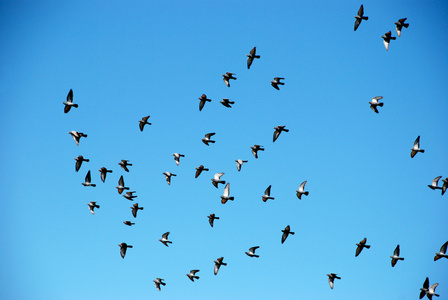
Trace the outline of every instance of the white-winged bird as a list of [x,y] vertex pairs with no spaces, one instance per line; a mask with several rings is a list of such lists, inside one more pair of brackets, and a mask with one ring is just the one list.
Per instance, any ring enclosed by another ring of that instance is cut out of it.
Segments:
[[142,120],[139,120],[139,127],[142,132],[143,130],[145,125],[148,124],[146,125],[150,125],[152,124],[148,122],[148,120],[150,116],[145,116],[147,117],[143,117]]
[[73,138],[74,139],[76,144],[79,146],[79,142],[82,136],[83,137],[87,137],[87,134],[85,134],[81,132],[73,131],[69,131],[71,132],[68,132]]
[[402,18],[403,19],[399,19],[397,22],[393,23],[396,25],[396,30],[398,37],[401,37],[401,31],[403,27],[408,28],[409,26],[409,24],[405,22],[407,18]]
[[241,166],[242,168],[243,163],[247,163],[249,161],[245,160],[244,160],[239,159],[235,160],[237,166],[237,170],[240,171],[241,171]]
[[399,245],[397,245],[394,251],[393,256],[390,256],[391,260],[392,258],[391,263],[392,267],[394,267],[398,260],[404,260],[404,258],[400,257],[399,258],[400,253],[400,249]]
[[191,270],[189,274],[186,274],[187,277],[193,282],[194,282],[194,279],[199,279],[199,276],[194,275],[201,270]]
[[250,52],[250,54],[246,55],[248,57],[247,62],[247,68],[250,69],[251,65],[253,62],[254,58],[260,59],[260,55],[256,55],[256,47],[254,47]]
[[72,107],[78,108],[78,104],[74,104],[73,101],[73,91],[71,88],[67,96],[66,100],[67,101],[62,103],[65,105],[64,109],[64,113],[68,113]]
[[280,82],[280,80],[284,80],[285,78],[278,77],[274,77],[274,80],[271,81],[271,84],[275,89],[279,90],[278,84],[279,85],[284,85],[284,83],[282,82]]
[[355,257],[356,257],[360,254],[364,247],[365,248],[370,249],[370,245],[366,245],[366,243],[367,239],[365,237],[364,239],[360,241],[360,242],[355,245],[357,245],[356,254],[355,252]]
[[226,181],[220,180],[221,176],[225,174],[226,173],[220,172],[222,173],[217,173],[213,176],[215,177],[211,179],[213,185],[217,188],[219,183],[224,184],[226,183]]
[[438,183],[439,179],[443,176],[439,176],[435,178],[432,181],[431,185],[429,185],[427,186],[433,190],[437,189],[441,189],[443,188],[438,186]]
[[180,157],[185,157],[185,155],[177,153],[173,153],[172,155],[174,156],[174,159],[177,166],[179,166],[180,162]]
[[370,106],[370,107],[375,113],[379,113],[378,108],[377,110],[377,106],[383,107],[384,103],[377,101],[383,98],[382,96],[376,96],[378,97],[373,97],[371,102],[369,102]]
[[228,264],[223,262],[224,257],[221,257],[217,259],[213,262],[215,263],[214,268],[214,275],[218,275],[217,274],[219,270],[222,265],[226,266]]
[[305,191],[304,188],[305,190],[305,186],[307,182],[308,181],[305,181],[301,183],[298,189],[297,191],[296,189],[296,196],[297,196],[299,200],[301,200],[301,196],[303,195],[307,196],[309,195],[309,191]]
[[164,244],[164,245],[168,247],[168,243],[172,243],[173,242],[168,240],[168,235],[169,237],[170,232],[167,232],[163,234],[161,239],[158,240]]
[[228,87],[230,87],[230,84],[229,80],[231,79],[236,80],[237,78],[232,75],[237,75],[235,74],[230,72],[226,72],[226,74],[221,75],[223,76],[223,80]]
[[387,51],[388,51],[390,42],[392,40],[396,40],[396,37],[392,37],[391,35],[391,31],[390,31],[386,33],[382,36],[381,36],[383,39],[383,43]]
[[89,162],[89,159],[85,159],[82,155],[80,155],[77,157],[73,159],[76,160],[75,167],[75,171],[78,172],[81,166],[84,161],[87,162]]
[[357,15],[353,17],[356,19],[355,22],[354,27],[354,31],[356,31],[360,24],[361,24],[362,20],[368,20],[368,17],[364,15],[363,5],[362,4],[358,11]]
[[124,258],[126,254],[127,248],[133,248],[133,246],[123,242],[123,243],[118,244],[118,245],[120,248],[120,253],[122,258],[124,259]]
[[166,182],[167,182],[169,186],[171,183],[171,178],[172,176],[176,176],[178,175],[168,172],[163,172],[165,173],[161,173],[165,175]]
[[434,258],[434,261],[437,261],[439,259],[445,257],[443,258],[448,258],[448,255],[446,253],[447,249],[448,241],[444,243],[441,247],[439,252],[438,253],[434,253],[436,254]]
[[96,204],[96,202],[94,201],[89,202],[91,203],[87,203],[87,204],[89,207],[90,212],[94,215],[95,214],[94,209],[96,208],[100,208],[100,206]]
[[249,252],[246,252],[244,253],[250,257],[254,257],[259,258],[259,255],[256,255],[255,252],[257,248],[258,250],[259,246],[257,246],[249,248]]
[[411,158],[412,158],[419,152],[423,153],[426,151],[422,149],[420,149],[420,136],[418,136],[414,142],[413,148],[409,149],[412,150],[411,153]]
[[91,175],[90,170],[89,170],[86,175],[85,180],[84,184],[83,182],[82,185],[87,186],[95,187],[96,185],[97,184],[92,184],[91,181]]
[[230,194],[230,183],[227,183],[227,184],[224,189],[223,194],[221,197],[220,195],[221,199],[221,203],[224,204],[229,200],[233,201],[234,199],[234,197],[229,196]]
[[289,234],[293,235],[296,233],[291,231],[290,232],[290,227],[288,224],[283,231],[282,229],[283,234],[282,235],[281,243],[283,244],[287,238]]

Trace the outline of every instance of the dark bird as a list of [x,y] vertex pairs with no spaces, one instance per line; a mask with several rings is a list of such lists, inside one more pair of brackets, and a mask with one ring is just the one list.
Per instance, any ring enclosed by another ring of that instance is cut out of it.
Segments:
[[123,243],[118,244],[118,245],[120,248],[120,253],[122,258],[124,259],[124,258],[126,254],[127,248],[133,248],[133,246],[131,245],[129,245],[123,242]]
[[264,151],[265,149],[261,147],[264,147],[256,144],[255,145],[250,147],[252,149],[251,151],[255,158],[257,159],[258,157],[258,151]]
[[234,197],[230,197],[229,194],[230,196],[230,183],[227,183],[227,184],[224,189],[223,194],[221,197],[220,195],[221,199],[221,203],[224,204],[229,200],[233,201],[234,199]]
[[254,257],[259,258],[259,255],[256,255],[255,252],[257,248],[258,250],[259,246],[257,246],[249,248],[249,252],[246,252],[244,253],[250,257]]
[[379,113],[378,108],[377,110],[377,106],[383,107],[384,103],[377,101],[383,98],[382,96],[376,96],[378,97],[373,97],[371,102],[369,102],[370,106],[370,107],[375,113]]
[[403,19],[399,19],[397,22],[393,23],[396,25],[396,30],[398,37],[401,37],[401,31],[403,27],[408,28],[409,26],[409,24],[405,22],[407,18],[402,18]]
[[133,193],[137,192],[135,191],[127,191],[126,194],[125,194],[122,196],[128,200],[133,201],[134,198],[138,197],[137,195],[133,195]]
[[262,200],[265,202],[270,199],[272,200],[276,199],[274,197],[270,197],[271,184],[265,191],[263,197],[262,195]]
[[446,179],[442,179],[443,182],[441,195],[445,195],[444,194],[446,191],[448,187],[448,176]]
[[250,52],[250,54],[246,55],[248,57],[247,62],[247,67],[249,70],[251,65],[252,65],[254,58],[260,59],[260,55],[256,55],[256,47],[254,47]]
[[165,279],[157,278],[156,279],[152,281],[155,283],[155,288],[156,286],[157,290],[161,291],[160,285],[166,286],[165,285],[167,284],[163,282],[161,282]]
[[118,182],[118,186],[116,187],[118,191],[119,194],[122,194],[123,190],[130,190],[128,189],[130,188],[125,186],[123,176],[121,176]]
[[129,172],[129,168],[128,170],[127,166],[131,166],[133,165],[129,163],[129,160],[123,160],[122,158],[121,162],[117,163],[127,172]]
[[222,265],[226,266],[227,264],[228,263],[224,263],[223,260],[225,258],[221,257],[217,259],[213,262],[215,263],[214,268],[214,275],[218,275],[217,274],[219,270]]
[[231,79],[235,80],[238,78],[232,76],[237,74],[235,74],[230,72],[226,72],[226,74],[221,75],[223,76],[223,80],[228,87],[230,87],[230,83],[229,80]]
[[429,278],[427,277],[423,284],[423,287],[419,289],[421,290],[419,298],[421,299],[427,294],[429,287]]
[[171,178],[172,176],[176,176],[178,175],[168,172],[163,172],[165,173],[161,173],[165,175],[166,182],[167,182],[169,186],[171,183]]
[[145,125],[148,124],[146,125],[150,125],[152,124],[148,122],[148,120],[150,116],[145,116],[147,117],[143,117],[142,120],[139,120],[139,127],[142,132],[143,130]]
[[363,5],[362,4],[358,11],[358,14],[353,18],[357,19],[355,20],[354,31],[356,31],[360,24],[361,24],[362,20],[368,20],[368,17],[364,15]]
[[274,127],[274,131],[275,129],[273,136],[273,142],[275,142],[281,133],[282,131],[287,132],[289,132],[289,130],[284,128],[286,127],[284,126],[276,126],[278,127]]
[[106,177],[107,173],[111,173],[114,171],[110,170],[106,169],[108,168],[103,167],[98,170],[100,173],[100,177],[103,183],[105,182]]
[[296,196],[297,196],[299,200],[301,200],[301,196],[303,195],[308,196],[309,194],[309,192],[304,190],[305,188],[305,184],[306,186],[307,181],[305,181],[301,183],[298,189],[297,191],[296,189]]
[[91,181],[91,175],[90,170],[89,170],[86,175],[85,180],[84,184],[83,182],[82,185],[86,186],[90,186],[95,187],[96,185],[97,184],[92,184]]
[[284,230],[282,230],[283,234],[282,235],[281,243],[283,244],[287,238],[289,234],[293,235],[296,233],[291,231],[290,230],[290,226],[288,226],[290,225],[286,226]]
[[197,98],[200,100],[199,107],[199,111],[201,111],[202,110],[204,106],[207,101],[210,102],[211,102],[211,99],[208,99],[206,95],[204,94],[202,94],[201,97]]
[[68,132],[73,138],[74,139],[76,144],[79,146],[79,141],[81,137],[87,137],[87,134],[85,134],[81,132],[73,131],[69,131],[71,132]]
[[89,162],[89,159],[83,159],[85,158],[81,155],[80,155],[77,157],[73,159],[76,160],[75,167],[75,171],[78,172],[81,166],[84,161],[87,162]]
[[122,223],[126,224],[124,225],[131,226],[136,224],[130,221],[127,220]]
[[213,176],[215,177],[211,179],[213,185],[217,188],[219,183],[224,184],[226,183],[226,181],[220,180],[221,176],[225,174],[226,173],[220,172],[222,173],[217,173]]
[[404,258],[400,257],[399,258],[400,252],[400,248],[398,244],[396,248],[395,248],[393,256],[390,256],[391,260],[392,258],[391,263],[392,267],[394,267],[398,260],[404,260]]
[[235,160],[237,166],[237,170],[240,171],[241,171],[241,166],[242,168],[243,163],[247,163],[249,161],[245,160],[244,160],[239,159]]
[[271,81],[271,85],[276,89],[279,90],[278,84],[279,85],[284,85],[284,83],[282,82],[280,82],[280,80],[284,80],[284,78],[278,77],[274,77],[274,80]]
[[434,253],[436,254],[434,258],[434,261],[437,261],[439,259],[445,257],[443,258],[448,258],[448,255],[446,253],[447,249],[448,241],[444,243],[441,247],[439,252],[438,253]]
[[100,208],[100,206],[96,204],[96,202],[94,201],[89,202],[91,203],[87,203],[87,204],[89,207],[90,212],[94,215],[95,214],[94,209],[96,208]]
[[383,43],[387,51],[388,51],[390,42],[392,40],[396,40],[396,37],[392,37],[391,35],[391,31],[390,31],[386,33],[382,36],[381,36],[383,39]]
[[172,243],[173,242],[168,240],[168,235],[169,237],[170,232],[167,232],[163,234],[161,239],[158,240],[164,244],[164,245],[168,247],[168,243]]
[[414,142],[413,148],[409,149],[412,150],[411,153],[411,158],[412,158],[419,152],[423,153],[426,151],[422,149],[420,149],[420,136],[418,136]]
[[187,277],[193,282],[194,282],[194,279],[199,279],[199,276],[194,275],[201,270],[191,270],[189,274],[186,274]]
[[334,279],[341,279],[341,277],[338,277],[336,273],[329,273],[331,274],[327,274],[328,277],[328,281],[331,289],[333,289],[334,285]]
[[439,176],[435,178],[432,181],[431,185],[429,185],[427,186],[433,190],[437,189],[441,189],[443,188],[438,186],[438,183],[439,179],[443,176]]
[[206,168],[202,165],[200,165],[200,166],[196,168],[195,178],[197,178],[202,172],[203,171],[208,171],[210,170]]
[[173,153],[172,155],[174,156],[174,159],[177,166],[179,166],[180,162],[180,157],[185,157],[185,155],[177,153]]
[[138,210],[143,210],[143,207],[139,207],[137,202],[136,204],[135,202],[132,207],[130,207],[132,210],[132,214],[136,219],[137,215]]
[[365,237],[364,239],[360,241],[360,242],[355,245],[357,245],[356,254],[355,252],[355,257],[356,257],[360,254],[364,247],[365,248],[370,249],[370,245],[366,245],[366,243],[367,239]]
[[64,109],[64,113],[68,113],[72,107],[78,108],[78,104],[74,104],[73,101],[73,91],[71,88],[67,96],[66,100],[67,101],[62,103],[65,105]]
[[216,219],[219,219],[219,217],[216,217],[215,214],[209,214],[211,215],[207,216],[209,219],[210,226],[213,227],[214,223],[215,218]]
[[205,137],[206,138],[202,139],[202,142],[208,146],[209,146],[209,143],[214,143],[216,142],[210,139],[210,138],[216,134],[214,133],[207,133],[206,135],[205,133]]
[[232,105],[236,102],[232,101],[228,100],[230,99],[224,98],[222,98],[224,99],[219,102],[226,107],[231,108],[231,104]]

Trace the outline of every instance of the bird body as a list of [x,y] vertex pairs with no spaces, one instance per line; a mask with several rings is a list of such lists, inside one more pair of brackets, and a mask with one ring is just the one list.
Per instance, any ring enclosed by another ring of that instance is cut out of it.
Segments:
[[127,191],[126,194],[125,194],[122,196],[128,200],[133,201],[134,198],[138,197],[137,195],[133,195],[133,193],[137,192],[135,191]]
[[221,176],[225,174],[226,173],[220,172],[222,173],[217,173],[213,176],[215,177],[211,179],[213,185],[217,188],[219,183],[224,184],[226,183],[226,181],[220,180]]
[[442,179],[443,182],[441,195],[445,195],[444,194],[446,191],[448,187],[448,176],[446,179]]
[[232,75],[237,75],[235,74],[230,72],[226,72],[226,74],[221,75],[223,76],[223,80],[225,84],[229,87],[230,87],[230,83],[229,80],[231,79],[236,80],[237,78]]
[[177,166],[179,166],[180,162],[180,157],[185,157],[185,155],[177,153],[173,153],[172,155],[174,156],[174,159]]
[[291,231],[290,232],[290,227],[288,224],[283,231],[282,229],[283,234],[282,235],[281,243],[283,244],[289,235],[289,234],[293,235],[296,233]]
[[256,55],[256,47],[254,47],[250,52],[248,55],[245,55],[248,57],[247,62],[247,67],[249,70],[251,66],[253,62],[253,61],[255,58],[259,59],[260,57],[260,55]]
[[405,22],[407,18],[402,18],[403,19],[399,19],[397,22],[393,23],[396,25],[396,30],[398,37],[401,37],[401,31],[403,27],[408,28],[409,26],[409,24]]
[[212,228],[214,224],[214,222],[215,219],[219,219],[219,217],[216,217],[215,214],[209,214],[211,215],[207,216],[209,219],[209,223]]
[[279,85],[284,85],[284,83],[282,82],[280,82],[280,80],[284,80],[284,78],[278,77],[274,77],[274,80],[271,81],[271,85],[276,89],[279,90],[278,84]]
[[257,246],[249,248],[249,251],[244,253],[250,257],[254,257],[259,258],[259,255],[256,255],[255,252],[257,248],[258,250],[259,246]]
[[421,290],[419,298],[421,299],[427,294],[429,287],[429,278],[427,277],[423,284],[423,287],[419,289]]
[[394,252],[393,256],[390,256],[391,260],[392,258],[391,263],[392,267],[394,267],[398,260],[405,260],[403,259],[405,258],[399,257],[400,253],[400,249],[399,245],[397,245],[394,251]]
[[100,177],[103,183],[105,182],[106,177],[107,173],[111,173],[114,171],[110,170],[106,169],[108,168],[103,167],[98,170],[100,173]]
[[163,172],[165,173],[161,173],[165,175],[166,182],[167,182],[169,186],[171,183],[171,178],[172,176],[176,176],[178,175],[168,172]]
[[420,149],[419,140],[420,142],[420,136],[418,136],[414,142],[413,148],[409,149],[411,150],[411,158],[412,158],[419,152],[424,153],[425,151],[426,150]]
[[377,110],[377,106],[383,107],[384,103],[377,101],[383,98],[382,96],[376,96],[378,97],[373,97],[371,102],[369,102],[370,106],[370,107],[375,113],[379,113],[378,108]]
[[255,145],[250,147],[252,150],[251,151],[255,158],[257,159],[258,157],[258,151],[262,151],[266,150],[262,146],[255,144]]
[[125,186],[123,176],[121,176],[118,182],[118,186],[116,187],[118,191],[119,194],[123,194],[121,193],[125,190],[130,190],[128,189],[130,188]]
[[443,176],[439,176],[435,178],[432,181],[431,185],[429,185],[427,186],[433,190],[437,189],[441,189],[443,188],[438,186],[438,183],[439,179]]
[[206,102],[211,102],[211,99],[208,99],[206,95],[204,94],[202,94],[201,97],[197,98],[200,100],[199,106],[199,110],[200,112],[203,108]]
[[196,273],[200,271],[201,270],[191,270],[189,274],[186,274],[187,277],[193,282],[194,282],[194,279],[199,279],[199,276],[195,275]]
[[230,183],[227,183],[227,184],[224,189],[223,194],[221,197],[220,195],[221,199],[221,203],[224,204],[229,200],[233,201],[234,199],[234,197],[230,197],[229,194],[230,196]]
[[368,17],[364,15],[363,5],[362,4],[358,11],[358,14],[353,18],[357,19],[355,20],[354,31],[356,31],[363,20],[368,20]]
[[118,244],[118,245],[120,248],[120,253],[122,258],[124,259],[124,258],[126,254],[127,248],[133,248],[133,246],[131,245],[129,245],[123,242],[123,243]]
[[365,248],[370,249],[370,245],[366,245],[366,243],[367,239],[365,237],[364,239],[360,241],[360,242],[355,245],[357,245],[356,254],[355,252],[355,257],[356,257],[360,254],[364,247]]
[[64,113],[68,113],[72,107],[78,108],[78,104],[74,104],[73,101],[73,91],[74,90],[70,89],[69,93],[68,93],[66,98],[66,102],[63,102],[64,106],[65,105],[64,109]]
[[206,168],[202,165],[200,165],[200,166],[196,168],[195,178],[197,178],[202,172],[203,171],[208,171],[210,170]]
[[161,287],[161,285],[164,286],[167,284],[163,282],[161,282],[165,279],[157,278],[156,279],[152,281],[155,283],[155,288],[156,286],[157,290],[161,291],[160,285]]
[[236,102],[232,101],[228,100],[230,99],[224,98],[222,98],[224,99],[220,101],[221,104],[226,107],[231,108],[231,104],[232,105]]
[[124,225],[131,226],[136,224],[128,220],[127,220],[122,223],[126,224]]
[[161,239],[158,240],[164,244],[164,245],[168,247],[168,243],[172,243],[173,242],[168,240],[168,235],[169,237],[170,232],[167,232],[163,234]]
[[132,214],[135,219],[137,216],[138,209],[139,210],[143,210],[143,207],[139,207],[138,204],[139,203],[134,203],[136,204],[132,204],[134,205],[130,207],[132,210]]

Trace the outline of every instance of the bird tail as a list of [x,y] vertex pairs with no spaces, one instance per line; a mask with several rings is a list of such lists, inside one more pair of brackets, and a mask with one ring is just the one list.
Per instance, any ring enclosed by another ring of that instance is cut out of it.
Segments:
[[392,37],[389,39],[393,40],[396,40],[396,37]]
[[421,153],[424,153],[426,151],[424,150],[420,150]]
[[341,279],[341,277],[335,276],[336,279]]
[[257,258],[259,258],[259,255],[254,255],[256,254],[252,255]]
[[383,107],[384,103],[378,103],[378,106]]
[[222,265],[227,266],[227,263],[221,263]]
[[91,160],[87,159],[84,159],[85,162],[89,162]]
[[162,284],[164,286],[167,284],[163,282],[160,282],[160,284]]
[[98,205],[94,206],[97,208],[100,208],[100,206]]
[[294,235],[296,233],[294,232],[289,232],[289,234]]
[[194,279],[199,279],[199,276],[193,276]]
[[305,194],[304,195],[308,196],[309,194],[309,192],[307,191],[303,193]]
[[91,184],[92,187],[96,187],[96,184]]
[[283,85],[286,83],[280,82],[278,82],[278,84]]
[[141,207],[138,207],[138,209],[143,210],[145,208]]
[[404,258],[397,258],[398,260],[402,260],[403,262]]
[[402,25],[404,26],[402,27],[408,28],[410,26],[408,25],[410,24],[406,23]]
[[87,137],[87,134],[83,134],[82,132],[81,136],[86,137]]
[[364,247],[368,249],[370,248],[370,245],[365,245]]
[[128,248],[133,248],[133,246],[131,245],[127,245]]
[[234,199],[234,197],[230,197],[229,200],[233,201]]
[[367,16],[363,16],[362,19],[364,20],[368,20],[368,17]]
[[283,129],[283,131],[288,132],[289,132],[289,129]]
[[172,241],[165,241],[168,243],[172,243]]
[[255,55],[254,58],[260,58],[260,55]]
[[[76,108],[78,108],[78,104],[73,104],[72,106]],[[404,25],[409,25],[410,24],[406,24]],[[408,26],[406,26],[406,27],[407,27]]]
[[209,171],[209,169],[204,168],[203,171]]
[[180,154],[180,157],[185,157],[185,155]]
[[210,143],[215,143],[215,141],[209,140],[211,141],[207,141]]

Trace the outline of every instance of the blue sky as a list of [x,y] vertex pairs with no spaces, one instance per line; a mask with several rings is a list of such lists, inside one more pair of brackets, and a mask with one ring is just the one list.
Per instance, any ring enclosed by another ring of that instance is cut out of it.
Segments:
[[[315,298],[320,299],[416,299],[425,278],[441,283],[437,290],[443,300],[448,294],[448,260],[433,261],[434,254],[447,239],[447,197],[426,187],[435,176],[448,177],[447,138],[448,29],[445,25],[448,3],[441,1],[318,1],[224,1],[140,1],[130,2],[108,1],[3,1],[0,5],[0,82],[3,170],[1,178],[6,187],[0,204],[3,247],[0,274],[0,295],[5,299],[144,299],[156,297],[160,299],[279,299]],[[129,188],[138,192],[135,201],[143,207],[131,228],[121,222],[132,220],[130,205],[115,189],[121,174]],[[390,30],[396,36],[394,22],[406,16],[410,25],[386,52],[380,36]],[[223,187],[214,188],[209,178],[222,171],[236,201],[220,204]],[[70,88],[79,107],[64,115],[62,104]],[[354,32],[354,17],[362,3],[368,19]],[[367,104],[375,96],[383,96],[384,105],[376,115]],[[398,243],[404,260],[392,268],[389,257]],[[355,258],[355,244],[365,237],[372,247]],[[89,134],[77,147],[68,133],[71,129]],[[246,56],[255,45],[260,56],[247,71]],[[425,153],[410,157],[410,149],[418,135]],[[223,256],[228,265],[213,276],[213,259]],[[310,195],[298,200],[294,192],[305,179]],[[289,130],[272,143],[273,127],[284,124]],[[331,291],[326,274],[334,271],[342,277]],[[134,246],[122,260],[117,245],[123,241]],[[248,147],[260,143],[266,150],[255,160]],[[225,87],[220,74],[235,72],[238,79]],[[74,157],[80,155],[91,160],[76,173]],[[206,147],[201,140],[207,132],[215,132],[216,143]],[[281,231],[287,224],[296,233],[281,244]],[[149,114],[152,125],[140,132],[137,121]],[[168,249],[157,240],[168,230],[173,243]],[[269,85],[275,76],[286,78],[279,92]],[[102,184],[97,170],[103,166],[113,170]],[[200,269],[198,281],[191,283],[185,275],[192,269]],[[275,200],[264,203],[260,199],[268,185]],[[204,92],[212,100],[199,112],[199,98]],[[85,203],[95,201],[101,206],[93,217]],[[152,281],[159,276],[168,284],[157,292]],[[133,164],[128,174],[117,165],[124,158]],[[202,164],[211,170],[194,179],[195,168]],[[89,169],[95,188],[81,186]],[[259,259],[243,254],[252,246],[258,246]],[[238,173],[234,160],[239,158],[250,161]],[[177,174],[168,187],[162,174],[166,171]],[[226,97],[236,102],[230,110],[218,102]],[[212,213],[220,217],[211,229],[206,216]],[[185,154],[178,167],[174,162],[173,152]]]

